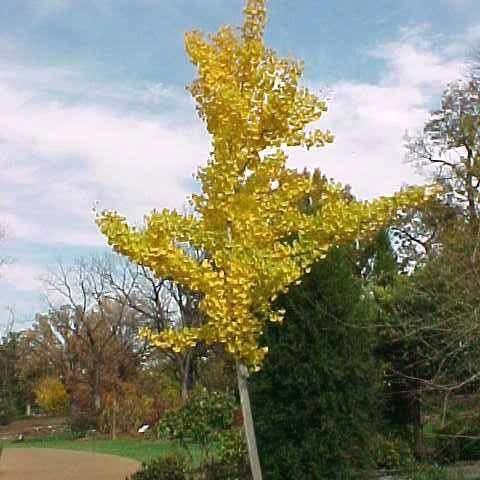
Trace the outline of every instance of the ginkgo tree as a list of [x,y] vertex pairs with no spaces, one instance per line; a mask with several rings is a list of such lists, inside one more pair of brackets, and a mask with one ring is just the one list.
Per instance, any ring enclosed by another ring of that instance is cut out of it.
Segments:
[[[327,109],[326,103],[299,83],[303,70],[302,63],[292,58],[282,58],[264,44],[263,36],[266,19],[266,0],[246,0],[243,28],[222,27],[217,34],[206,37],[197,31],[188,33],[185,39],[187,53],[198,71],[198,77],[188,88],[196,102],[199,115],[211,136],[212,145],[208,163],[197,172],[202,192],[192,196],[193,213],[186,215],[171,210],[153,211],[146,219],[143,228],[129,227],[125,218],[114,212],[103,211],[97,218],[98,225],[116,251],[147,267],[160,277],[170,279],[203,296],[200,305],[204,319],[200,325],[182,329],[171,328],[160,333],[142,332],[153,345],[178,351],[190,348],[199,342],[221,345],[237,360],[240,386],[247,368],[259,368],[268,348],[258,342],[266,321],[280,322],[283,312],[272,309],[272,301],[294,282],[299,282],[303,274],[333,246],[370,235],[384,224],[402,208],[417,205],[424,201],[425,191],[421,188],[407,189],[394,196],[365,203],[346,198],[341,187],[330,183],[323,188],[318,207],[313,214],[299,207],[312,193],[312,177],[287,167],[286,147],[320,147],[333,141],[332,133],[308,127],[320,118]],[[247,393],[241,397],[252,469],[255,479],[261,478],[255,446]],[[190,253],[193,248],[205,251],[205,259],[199,263]]]

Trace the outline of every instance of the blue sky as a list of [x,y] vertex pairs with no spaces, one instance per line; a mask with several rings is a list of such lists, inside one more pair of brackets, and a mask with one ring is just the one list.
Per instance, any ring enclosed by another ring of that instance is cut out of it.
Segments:
[[[215,32],[220,24],[241,24],[242,0],[4,0],[0,1],[0,223],[7,228],[7,239],[0,243],[0,254],[13,259],[0,278],[0,323],[8,317],[4,306],[14,307],[20,324],[29,322],[36,311],[44,310],[40,278],[59,257],[68,262],[74,257],[106,249],[93,221],[92,206],[98,201],[102,207],[120,211],[136,223],[154,207],[180,207],[195,185],[191,173],[208,158],[208,138],[184,87],[195,75],[183,51],[183,33],[193,28]],[[321,125],[337,134],[335,144],[315,152],[292,151],[289,158],[293,167],[319,167],[328,175],[352,185],[354,193],[363,198],[392,193],[404,184],[423,182],[403,160],[403,133],[420,128],[431,109],[437,105],[444,86],[465,73],[465,56],[480,40],[480,11],[476,0],[270,0],[267,42],[282,54],[292,54],[305,60],[305,84],[327,93],[330,108]]]

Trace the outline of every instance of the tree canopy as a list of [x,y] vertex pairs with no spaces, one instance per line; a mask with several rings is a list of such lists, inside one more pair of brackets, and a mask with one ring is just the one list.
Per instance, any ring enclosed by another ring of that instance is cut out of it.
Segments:
[[[273,311],[270,302],[293,282],[298,281],[314,261],[324,256],[332,245],[369,234],[385,222],[402,207],[423,202],[424,189],[411,188],[389,198],[381,198],[372,202],[346,201],[339,186],[329,185],[324,189],[321,208],[313,215],[301,212],[299,204],[311,190],[311,176],[286,167],[285,146],[303,146],[307,148],[325,145],[334,139],[330,133],[306,127],[318,120],[326,110],[326,103],[299,84],[303,69],[301,62],[288,58],[282,58],[264,44],[263,36],[266,19],[266,0],[247,0],[244,22],[240,32],[230,27],[222,27],[217,34],[206,37],[196,31],[186,34],[186,50],[199,75],[189,87],[199,114],[212,137],[212,150],[207,165],[199,170],[198,179],[201,183],[201,193],[192,197],[194,213],[186,216],[170,210],[156,211],[147,217],[144,228],[139,229],[128,226],[126,219],[115,212],[102,212],[97,218],[98,225],[116,251],[149,268],[159,276],[169,278],[202,295],[200,306],[207,320],[204,324],[181,329],[172,329],[159,333],[143,332],[153,344],[178,350],[189,348],[200,341],[210,344],[220,343],[236,358],[250,365],[259,365],[268,349],[257,344],[265,320],[278,321],[282,319],[282,311]],[[206,258],[200,263],[189,254],[189,246],[206,251]]]

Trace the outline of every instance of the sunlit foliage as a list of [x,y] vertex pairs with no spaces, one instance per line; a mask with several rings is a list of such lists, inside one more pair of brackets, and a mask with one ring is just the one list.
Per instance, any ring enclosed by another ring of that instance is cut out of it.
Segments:
[[[368,203],[346,199],[339,186],[330,185],[323,190],[320,207],[313,216],[298,207],[311,194],[312,178],[287,167],[285,147],[296,146],[310,148],[323,146],[333,141],[332,134],[308,126],[319,120],[327,108],[325,102],[299,84],[303,69],[302,63],[292,58],[282,58],[264,44],[263,36],[266,19],[266,0],[247,0],[243,28],[222,27],[217,34],[206,37],[197,31],[186,34],[186,50],[199,75],[189,88],[197,104],[198,112],[212,138],[212,146],[209,161],[198,173],[202,193],[192,196],[193,214],[186,216],[170,210],[156,211],[146,218],[144,229],[129,228],[125,218],[114,212],[102,212],[96,221],[116,251],[149,268],[162,278],[169,278],[203,295],[200,306],[207,322],[188,328],[167,330],[157,335],[145,330],[144,335],[155,345],[180,351],[203,341],[206,345],[220,343],[237,359],[251,366],[259,366],[267,349],[257,344],[265,321],[282,321],[282,311],[273,311],[271,301],[292,283],[298,281],[314,261],[322,257],[334,245],[368,235],[389,220],[400,208],[421,203],[424,197],[423,189],[409,189],[391,198],[384,198]],[[200,263],[190,256],[188,245],[206,251],[206,259]]]

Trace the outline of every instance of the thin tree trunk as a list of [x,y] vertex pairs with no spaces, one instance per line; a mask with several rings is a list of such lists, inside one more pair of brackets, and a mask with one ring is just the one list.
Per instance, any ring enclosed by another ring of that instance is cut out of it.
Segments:
[[249,396],[247,380],[249,375],[247,367],[237,361],[236,365],[238,386],[240,396],[242,411],[244,428],[246,437],[251,471],[253,480],[262,480],[262,472],[256,443],[256,439]]
[[113,402],[112,421],[112,433],[111,431],[112,436],[112,440],[116,440],[117,434],[116,429],[117,431],[116,425],[117,421],[116,423],[117,416],[116,418],[117,412],[117,403],[116,392],[114,398]]
[[417,397],[414,401],[413,409],[414,421],[414,450],[417,458],[421,460],[424,458],[424,450],[423,433],[423,429],[421,415],[421,401]]
[[93,394],[94,400],[94,409],[96,414],[98,414],[101,408],[101,404],[100,385],[100,374],[97,366],[97,368],[95,371]]
[[418,380],[419,374],[417,363],[417,348],[415,352],[414,362],[415,366],[415,377],[416,377],[412,402],[413,423],[414,435],[414,449],[416,457],[421,460],[424,458],[423,426],[422,423],[422,387],[420,381]]
[[470,147],[466,146],[467,152],[467,162],[466,189],[470,224],[474,235],[478,234],[479,226],[479,222],[477,210],[476,200],[478,192],[474,185],[474,178],[472,172],[474,168],[474,153]]
[[442,416],[441,421],[441,428],[443,429],[445,427],[446,419],[447,408],[450,391],[447,391],[445,394],[443,402]]
[[187,402],[189,395],[186,376],[185,374],[182,374],[182,379],[181,394],[182,402],[185,403]]
[[191,375],[191,363],[190,352],[186,352],[186,357],[180,360],[181,368],[181,394],[183,403],[186,403],[190,395],[190,392],[192,388]]

